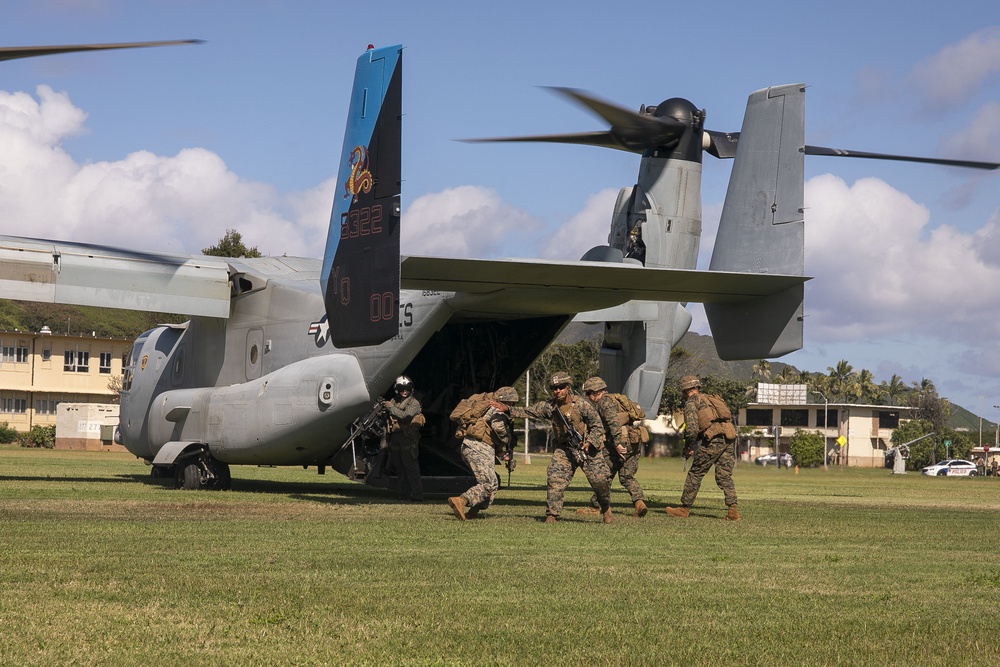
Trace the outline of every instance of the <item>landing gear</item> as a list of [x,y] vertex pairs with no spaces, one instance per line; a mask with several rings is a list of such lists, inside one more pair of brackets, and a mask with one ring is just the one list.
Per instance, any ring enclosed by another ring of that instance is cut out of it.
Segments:
[[231,485],[231,476],[228,464],[219,461],[210,456],[206,451],[178,461],[175,467],[175,479],[177,488],[184,490],[229,490]]

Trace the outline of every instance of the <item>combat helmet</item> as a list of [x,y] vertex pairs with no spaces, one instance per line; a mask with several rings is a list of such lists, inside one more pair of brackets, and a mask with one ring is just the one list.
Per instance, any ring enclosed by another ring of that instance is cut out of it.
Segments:
[[600,377],[595,376],[587,379],[582,386],[584,392],[587,393],[598,392],[606,389],[608,384]]
[[549,383],[551,388],[554,388],[565,385],[572,385],[572,379],[569,373],[565,372],[557,372],[552,375]]
[[498,401],[509,405],[513,405],[517,403],[519,399],[518,392],[512,387],[508,386],[504,386],[497,389],[494,393],[494,398]]
[[700,388],[700,381],[698,377],[693,375],[685,375],[680,378],[679,385],[680,390],[682,391],[694,388]]

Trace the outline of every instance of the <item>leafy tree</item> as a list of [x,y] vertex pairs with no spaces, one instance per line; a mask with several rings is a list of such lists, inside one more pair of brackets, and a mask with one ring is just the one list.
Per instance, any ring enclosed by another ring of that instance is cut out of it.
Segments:
[[[749,401],[746,385],[741,381],[715,376],[701,376],[701,393],[717,394],[722,397],[735,417],[739,410],[747,405]],[[668,414],[683,409],[683,397],[676,380],[668,380],[665,386],[660,406],[660,412]]]
[[789,452],[797,465],[805,467],[814,467],[823,463],[824,439],[820,433],[813,431],[796,430],[790,439]]
[[[559,371],[568,372],[573,379],[574,386],[578,391],[586,379],[599,374],[599,357],[600,343],[595,339],[586,339],[571,344],[555,343],[546,348],[529,369],[532,381],[530,401],[543,400],[549,396],[548,380],[553,373]],[[523,377],[514,385],[520,395],[524,395],[524,382]]]
[[256,246],[252,247],[248,247],[243,243],[242,236],[239,232],[234,229],[228,229],[217,245],[202,249],[203,254],[213,256],[236,258],[257,258],[262,256]]

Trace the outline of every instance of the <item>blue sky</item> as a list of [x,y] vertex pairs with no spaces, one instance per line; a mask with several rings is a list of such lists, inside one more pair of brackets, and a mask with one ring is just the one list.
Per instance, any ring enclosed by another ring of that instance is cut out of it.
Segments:
[[[691,3],[505,2],[482,7],[466,2],[386,2],[368,3],[236,1],[4,0],[0,44],[18,45],[200,38],[200,46],[60,56],[0,63],[0,232],[196,253],[234,226],[265,253],[319,256],[328,217],[354,62],[367,45],[404,44],[404,252],[458,256],[575,257],[604,240],[617,189],[634,183],[638,157],[594,148],[550,145],[471,145],[452,141],[458,138],[604,129],[593,117],[540,87],[558,85],[582,88],[630,109],[679,95],[707,110],[710,129],[739,130],[747,94],[772,84],[807,83],[807,143],[882,152],[1000,160],[1000,18],[993,3],[958,0],[930,13],[901,3]],[[806,273],[817,277],[807,286],[805,348],[781,360],[819,372],[843,358],[886,381],[894,372],[908,382],[932,378],[942,395],[995,421],[1000,400],[1000,212],[1000,176],[932,166],[820,158],[807,159]],[[731,165],[706,156],[703,195],[705,226],[702,265],[706,267]],[[708,333],[697,307],[694,329]]]

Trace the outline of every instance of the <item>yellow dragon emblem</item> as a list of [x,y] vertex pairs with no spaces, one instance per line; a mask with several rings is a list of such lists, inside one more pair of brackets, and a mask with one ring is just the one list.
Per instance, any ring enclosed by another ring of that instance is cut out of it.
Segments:
[[344,198],[353,197],[352,203],[357,200],[357,197],[360,192],[369,193],[373,184],[373,177],[371,173],[368,169],[368,164],[369,158],[367,148],[360,146],[356,146],[351,152],[349,160],[350,173],[344,185],[345,189]]

